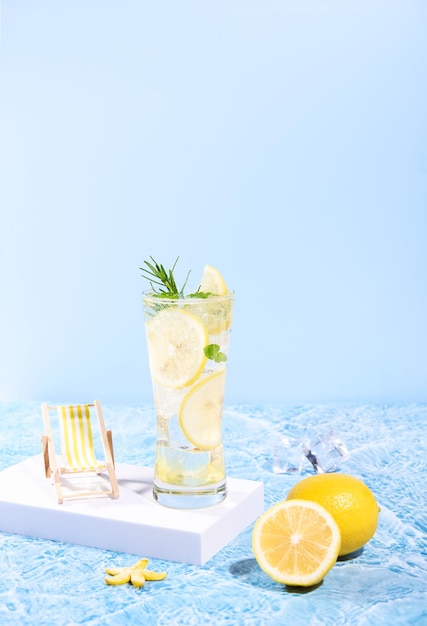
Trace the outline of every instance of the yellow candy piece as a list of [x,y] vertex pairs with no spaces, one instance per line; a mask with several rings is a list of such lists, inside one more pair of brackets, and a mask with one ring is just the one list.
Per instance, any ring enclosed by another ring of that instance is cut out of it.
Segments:
[[156,572],[145,569],[148,564],[148,559],[142,559],[133,566],[129,567],[109,567],[105,569],[106,576],[104,580],[107,585],[119,585],[131,582],[133,586],[140,588],[144,586],[146,580],[157,581],[163,580],[166,576],[166,572]]
[[144,570],[144,576],[146,580],[154,581],[158,581],[162,580],[166,578],[166,572],[157,572],[146,570]]
[[120,568],[107,568],[105,569],[105,573],[112,576],[115,576],[121,572],[124,568],[122,567]]
[[107,584],[112,585],[117,585],[124,584],[130,581],[132,568],[128,567],[120,569],[115,575],[108,576],[104,579]]
[[132,584],[136,587],[139,588],[144,586],[146,580],[143,573],[143,570],[136,568],[132,568],[131,575],[130,579]]

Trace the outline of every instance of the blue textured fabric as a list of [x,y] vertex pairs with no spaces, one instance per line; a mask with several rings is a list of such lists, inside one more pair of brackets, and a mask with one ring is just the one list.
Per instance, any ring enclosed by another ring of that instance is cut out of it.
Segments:
[[[338,562],[318,587],[304,591],[285,587],[272,581],[258,567],[251,549],[252,525],[202,567],[151,559],[148,568],[158,571],[165,569],[168,577],[162,582],[148,582],[144,588],[137,589],[129,585],[110,587],[104,583],[104,567],[131,565],[145,555],[117,553],[0,532],[0,625],[48,626],[153,624],[275,626],[291,625],[427,624],[427,486],[425,464],[427,457],[427,405],[375,405],[269,406],[238,405],[227,406],[224,417],[224,436],[228,476],[264,481],[266,508],[284,498],[289,490],[300,478],[313,473],[312,467],[306,464],[301,475],[273,474],[273,449],[280,435],[289,430],[295,433],[337,431],[348,446],[351,456],[338,470],[360,477],[374,492],[381,507],[379,525],[375,536],[356,557]],[[155,425],[154,410],[148,406],[103,406],[104,417],[113,431],[115,458],[121,462],[149,465],[154,463]],[[0,403],[0,470],[40,452],[40,435],[43,429],[40,405]]]

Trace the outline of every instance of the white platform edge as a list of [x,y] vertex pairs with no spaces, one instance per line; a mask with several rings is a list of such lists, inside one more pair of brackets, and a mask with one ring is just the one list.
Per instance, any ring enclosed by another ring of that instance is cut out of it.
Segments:
[[253,522],[264,511],[264,490],[261,482],[232,478],[227,478],[228,494],[223,503],[209,508],[189,511],[172,510],[157,504],[152,495],[152,470],[144,467],[116,463],[116,469],[121,497],[115,501],[107,497],[78,500],[67,500],[61,505],[57,504],[53,485],[44,475],[42,455],[37,455],[0,472],[0,531],[13,533],[86,546],[197,565],[203,565]]

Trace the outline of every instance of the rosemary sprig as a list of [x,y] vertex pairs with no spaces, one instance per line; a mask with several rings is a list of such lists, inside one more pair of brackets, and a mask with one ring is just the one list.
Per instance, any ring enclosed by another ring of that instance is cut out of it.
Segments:
[[144,261],[145,267],[139,268],[143,274],[144,278],[148,279],[152,288],[153,293],[161,297],[174,297],[176,298],[184,296],[184,292],[191,270],[187,274],[185,281],[181,289],[178,289],[174,275],[175,268],[179,258],[178,256],[173,265],[172,269],[165,270],[164,266],[156,262],[154,258],[150,256],[151,261]]

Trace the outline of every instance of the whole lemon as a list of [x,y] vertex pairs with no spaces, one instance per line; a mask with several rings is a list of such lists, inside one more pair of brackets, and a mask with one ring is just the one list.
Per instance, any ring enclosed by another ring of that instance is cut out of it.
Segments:
[[374,536],[378,523],[379,507],[371,490],[360,480],[352,476],[341,473],[326,473],[312,476],[300,480],[289,492],[286,499],[298,499],[314,501],[323,506],[334,518],[337,523],[341,533],[341,548],[338,556],[347,555],[361,548]]

